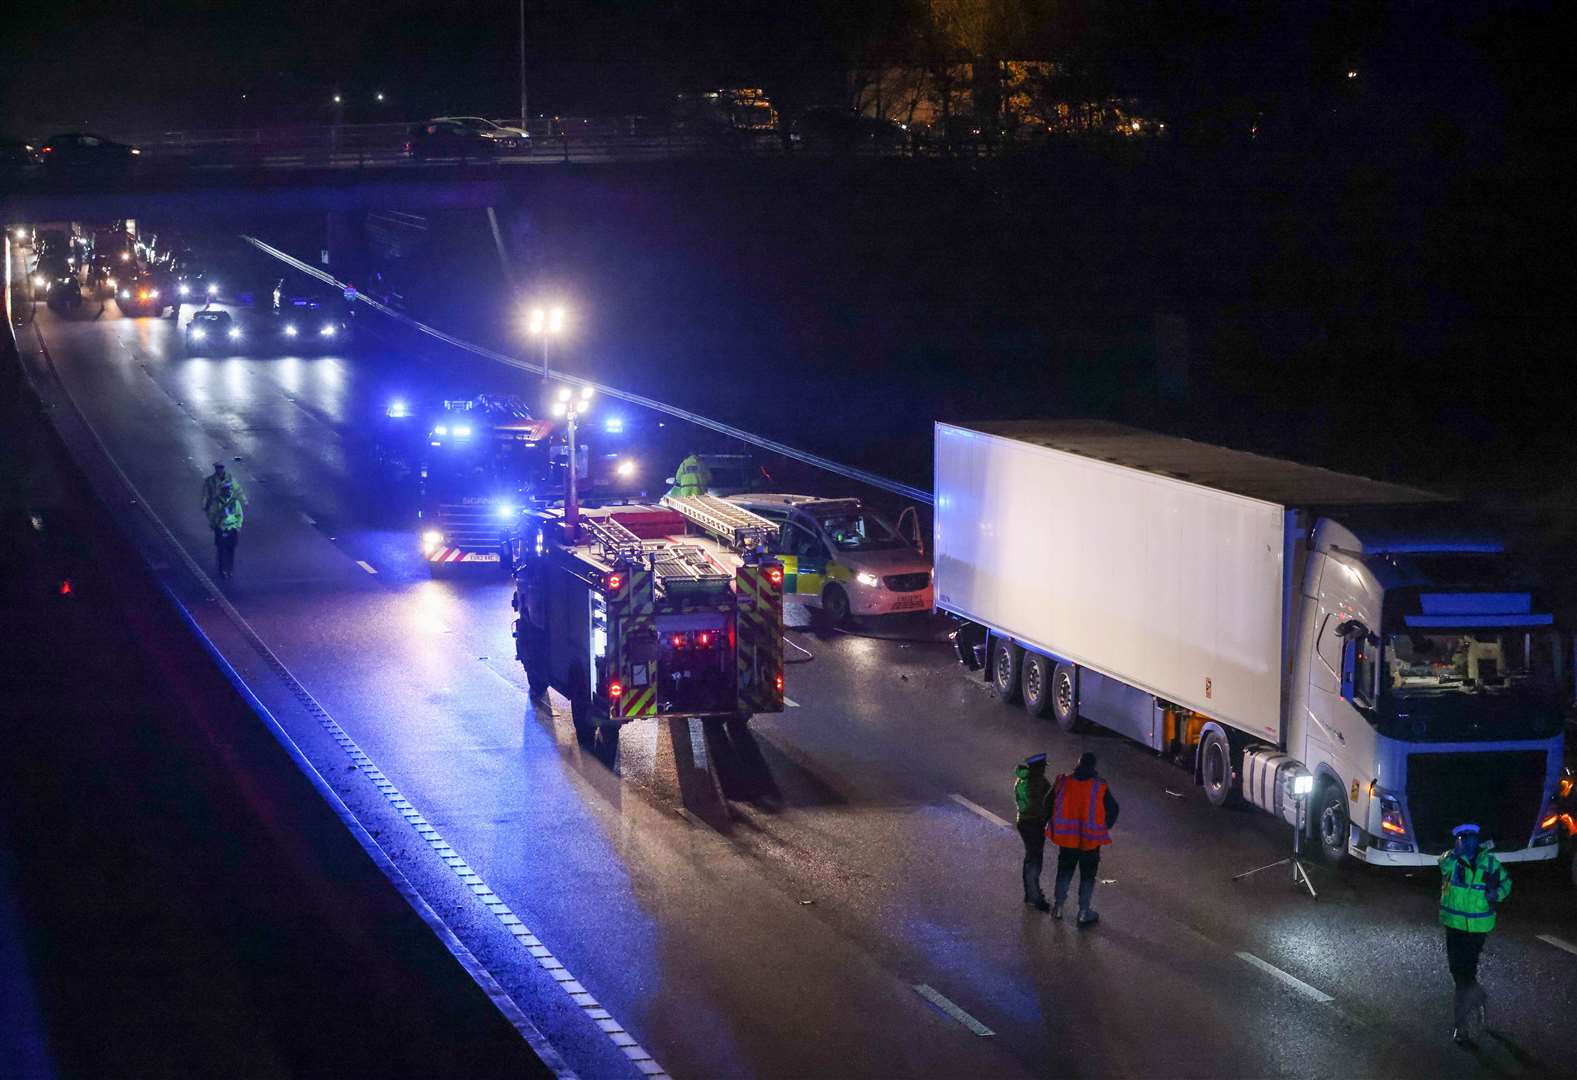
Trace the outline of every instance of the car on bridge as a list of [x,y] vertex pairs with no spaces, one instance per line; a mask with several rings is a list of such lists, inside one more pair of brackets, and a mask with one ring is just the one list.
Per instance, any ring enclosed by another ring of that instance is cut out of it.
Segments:
[[173,305],[174,299],[166,282],[162,281],[162,275],[143,269],[121,282],[116,293],[117,304],[123,315],[130,317],[160,316]]
[[123,176],[131,171],[142,152],[140,148],[84,132],[67,132],[50,136],[39,149],[40,156],[48,172],[83,174],[91,171]]
[[517,153],[530,144],[521,138],[524,133],[508,134],[506,130],[480,118],[461,118],[439,117],[411,126],[405,146],[406,155],[413,160],[447,159],[472,160],[489,160],[506,154]]
[[243,331],[227,311],[205,310],[195,313],[184,329],[187,355],[197,355],[210,352],[217,348],[226,349],[231,352],[239,352],[244,338]]

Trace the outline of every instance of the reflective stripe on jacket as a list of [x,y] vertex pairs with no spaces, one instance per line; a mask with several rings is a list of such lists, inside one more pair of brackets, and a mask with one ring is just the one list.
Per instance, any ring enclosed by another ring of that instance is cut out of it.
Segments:
[[1446,928],[1486,934],[1494,929],[1496,920],[1495,907],[1509,896],[1511,883],[1501,864],[1489,851],[1480,849],[1471,861],[1454,851],[1441,856],[1439,864],[1443,876],[1439,904],[1439,920]]
[[1094,850],[1111,842],[1107,824],[1105,802],[1106,782],[1098,777],[1083,780],[1064,775],[1057,778],[1053,791],[1053,812],[1046,828],[1047,835],[1056,846],[1086,850]]

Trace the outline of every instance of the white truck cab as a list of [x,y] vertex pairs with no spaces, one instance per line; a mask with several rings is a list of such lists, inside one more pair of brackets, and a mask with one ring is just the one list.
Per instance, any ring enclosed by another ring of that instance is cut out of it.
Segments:
[[836,624],[851,616],[862,617],[931,610],[933,602],[931,562],[887,520],[855,499],[826,499],[796,494],[750,494],[731,496],[730,500],[780,526],[775,554],[784,565],[785,579],[784,595],[821,610]]

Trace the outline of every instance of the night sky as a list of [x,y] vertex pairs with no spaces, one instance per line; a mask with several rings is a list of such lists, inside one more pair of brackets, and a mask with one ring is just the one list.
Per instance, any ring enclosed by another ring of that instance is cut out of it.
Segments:
[[[1419,123],[1443,115],[1474,139],[1572,130],[1569,42],[1550,3],[1242,3],[1235,0],[731,0],[526,0],[531,112],[660,114],[674,90],[760,84],[785,108],[838,102],[850,67],[924,61],[938,46],[928,28],[938,17],[978,27],[992,52],[1059,59],[1092,91],[1140,94],[1155,110],[1178,119],[1224,106],[1273,108],[1299,123],[1356,92],[1341,82],[1347,70],[1360,70],[1364,111],[1383,123]],[[408,119],[448,110],[504,117],[518,112],[518,5],[514,0],[284,4],[144,0],[140,3],[72,2],[24,5],[10,14],[0,59],[0,126],[8,135],[36,138],[65,126],[122,135],[186,128]]]

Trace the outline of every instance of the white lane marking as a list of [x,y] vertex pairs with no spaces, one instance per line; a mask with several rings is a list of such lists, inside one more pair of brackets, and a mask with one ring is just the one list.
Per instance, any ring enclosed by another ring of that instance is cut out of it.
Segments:
[[1334,998],[1279,968],[1246,951],[1239,951],[1235,954],[1246,962],[1271,975],[1298,992],[1322,1004],[1332,1002]]
[[357,565],[370,574],[377,574],[378,572],[375,568],[365,561],[361,560],[356,560]]
[[1538,939],[1574,955],[1577,955],[1577,946],[1552,935],[1544,934],[1538,934]]
[[791,708],[796,708],[800,707],[798,702],[785,696],[784,699],[784,706]]
[[300,511],[299,515],[303,522],[309,526],[316,526],[317,521],[304,511]]
[[1005,829],[1014,828],[1011,824],[1000,816],[959,794],[954,793],[949,795],[950,799],[968,810],[993,824]]
[[924,998],[945,1014],[981,1037],[992,1036],[996,1033],[983,1024],[942,994],[926,984],[914,984],[913,989]]

